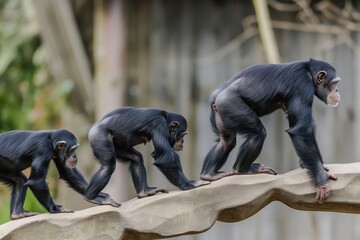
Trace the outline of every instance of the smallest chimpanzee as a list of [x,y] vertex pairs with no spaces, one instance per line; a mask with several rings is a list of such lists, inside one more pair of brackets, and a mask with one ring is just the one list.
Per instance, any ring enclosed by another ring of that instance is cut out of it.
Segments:
[[[115,169],[116,160],[122,161],[130,164],[130,170],[132,178],[137,194],[139,198],[150,196],[160,192],[167,192],[166,189],[148,186],[146,172],[142,155],[133,146],[152,141],[154,146],[154,151],[152,155],[155,159],[154,165],[165,175],[170,182],[183,190],[190,189],[210,183],[206,181],[199,181],[199,182],[188,180],[183,173],[179,157],[175,151],[181,151],[183,148],[183,138],[187,132],[187,123],[184,117],[179,114],[166,112],[162,110],[145,108],[124,107],[113,111],[105,115],[102,119],[95,123],[89,132],[89,139],[95,157],[100,161],[101,167],[93,176],[85,193],[86,200],[96,204],[104,204],[102,201],[96,198],[101,190],[106,186],[112,175]],[[115,206],[120,206],[115,204],[109,204]]]
[[[35,215],[39,213],[24,211],[23,206],[26,195],[27,187],[29,187],[37,199],[46,209],[49,213],[65,213],[74,211],[66,209],[60,205],[56,205],[50,195],[48,187],[45,181],[50,161],[53,159],[60,174],[60,178],[65,180],[74,190],[83,195],[88,184],[76,167],[77,159],[75,152],[79,145],[75,136],[70,132],[64,129],[59,130],[39,131],[21,131],[19,130],[11,131],[0,134],[0,181],[12,187],[10,209],[10,218],[14,220]],[[102,201],[110,204],[112,201],[106,193],[100,193],[97,197]],[[21,172],[31,166],[31,171],[29,179]]]

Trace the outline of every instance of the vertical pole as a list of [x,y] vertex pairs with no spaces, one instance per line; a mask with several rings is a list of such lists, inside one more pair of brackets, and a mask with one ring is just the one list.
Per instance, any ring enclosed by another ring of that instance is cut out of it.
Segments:
[[260,36],[262,41],[266,56],[268,62],[271,63],[279,63],[280,61],[280,57],[278,48],[274,34],[272,26],[268,8],[266,2],[266,0],[253,0],[253,4],[255,9],[255,12],[259,28]]
[[[95,105],[95,113],[97,121],[108,112],[125,104],[125,92],[126,86],[124,70],[125,48],[125,43],[126,39],[125,34],[124,0],[108,0],[110,1],[97,0],[95,3],[95,9],[94,45],[95,95],[96,104]],[[123,201],[127,199],[128,195],[127,178],[128,180],[128,172],[126,168],[123,164],[117,164],[116,169],[105,191],[109,193],[113,198],[119,201]]]

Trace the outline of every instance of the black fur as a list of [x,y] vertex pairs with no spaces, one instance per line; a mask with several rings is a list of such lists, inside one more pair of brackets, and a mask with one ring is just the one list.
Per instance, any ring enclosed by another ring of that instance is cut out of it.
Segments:
[[[12,187],[10,217],[14,219],[28,216],[26,211],[23,208],[27,187],[31,189],[37,199],[48,211],[53,213],[62,211],[61,206],[55,204],[50,195],[48,187],[45,181],[50,161],[53,158],[61,178],[67,181],[70,187],[82,195],[87,187],[87,183],[79,171],[75,168],[68,168],[64,165],[69,158],[76,163],[77,160],[75,150],[78,145],[76,137],[69,131],[63,129],[61,130],[39,131],[12,131],[0,134],[0,181]],[[28,179],[21,171],[31,166],[31,173]],[[63,146],[62,150],[56,144],[60,142]]]
[[[322,165],[323,161],[315,139],[315,122],[312,116],[312,106],[314,95],[326,103],[329,92],[329,84],[333,84],[338,77],[334,68],[327,62],[311,59],[307,61],[302,61],[283,64],[266,64],[251,66],[218,87],[210,97],[211,111],[210,120],[214,131],[219,138],[216,143],[206,156],[201,173],[203,179],[216,180],[216,175],[221,176],[220,169],[226,161],[230,152],[236,146],[236,133],[243,134],[247,138],[241,147],[233,168],[236,173],[252,173],[255,165],[258,171],[259,166],[252,163],[260,154],[266,135],[266,131],[259,118],[278,109],[282,109],[287,113],[290,127],[287,131],[291,138],[296,151],[301,160],[303,166],[307,168],[317,187],[326,184],[329,178]],[[316,79],[320,70],[326,70],[327,74],[323,84],[317,84]]]
[[[133,148],[136,145],[152,141],[154,146],[154,151],[152,155],[155,159],[154,165],[158,167],[171,183],[182,189],[189,189],[194,187],[193,182],[188,180],[183,173],[179,157],[173,148],[176,142],[183,141],[182,138],[187,129],[187,123],[184,117],[178,114],[155,109],[142,108],[125,107],[113,111],[105,115],[102,119],[95,123],[89,132],[89,139],[95,157],[100,161],[101,167],[94,175],[91,180],[85,194],[88,200],[92,200],[107,184],[115,168],[116,160],[122,161],[130,164],[130,170],[133,181],[138,197],[143,197],[152,195],[159,191],[163,192],[166,190],[149,187],[147,181],[146,171],[142,154]],[[178,126],[174,129],[171,128],[171,123],[178,122]]]

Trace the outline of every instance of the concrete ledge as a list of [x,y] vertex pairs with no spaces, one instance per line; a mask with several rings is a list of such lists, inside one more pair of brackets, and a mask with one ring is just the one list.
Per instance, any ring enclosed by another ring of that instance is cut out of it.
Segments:
[[335,164],[329,165],[330,171],[338,177],[338,181],[330,181],[332,192],[330,197],[322,206],[315,201],[315,189],[305,170],[299,169],[275,176],[269,175],[248,175],[227,177],[203,187],[187,191],[174,191],[167,194],[159,194],[155,196],[142,199],[134,199],[124,203],[118,208],[107,206],[98,206],[68,214],[43,214],[28,218],[13,221],[0,225],[0,239],[32,239],[36,240],[77,239],[144,239],[163,238],[198,233],[208,230],[216,221],[231,222],[241,221],[251,216],[273,201],[280,201],[292,208],[300,210],[354,213],[360,213],[360,163],[353,163],[349,164]]

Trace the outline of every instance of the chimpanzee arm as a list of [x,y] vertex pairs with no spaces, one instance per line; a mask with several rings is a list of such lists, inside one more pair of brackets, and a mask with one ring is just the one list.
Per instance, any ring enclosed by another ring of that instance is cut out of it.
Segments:
[[54,161],[56,166],[58,170],[60,177],[58,178],[65,180],[70,187],[80,194],[83,195],[85,194],[85,191],[88,185],[87,181],[85,179],[81,173],[76,167],[72,168],[68,168],[55,159]]
[[153,131],[152,139],[155,150],[154,151],[155,160],[154,165],[158,167],[159,169],[166,177],[171,183],[183,190],[191,189],[196,187],[196,182],[188,180],[183,173],[179,157],[177,153],[173,150],[165,136],[165,134],[159,131]]
[[287,110],[289,123],[290,127],[287,131],[291,138],[295,149],[302,162],[308,170],[310,175],[315,183],[316,187],[324,186],[328,182],[329,178],[329,174],[324,170],[322,166],[323,162],[315,137],[315,122],[312,115],[311,103],[306,104],[300,99],[295,99],[288,103]]
[[47,210],[47,211],[51,213],[62,212],[62,206],[58,205],[55,204],[49,192],[48,186],[47,185],[45,181],[48,169],[49,164],[49,160],[43,157],[38,157],[33,160],[31,167],[31,173],[29,177],[29,180],[24,184],[28,186],[29,186],[31,190],[37,199]]

